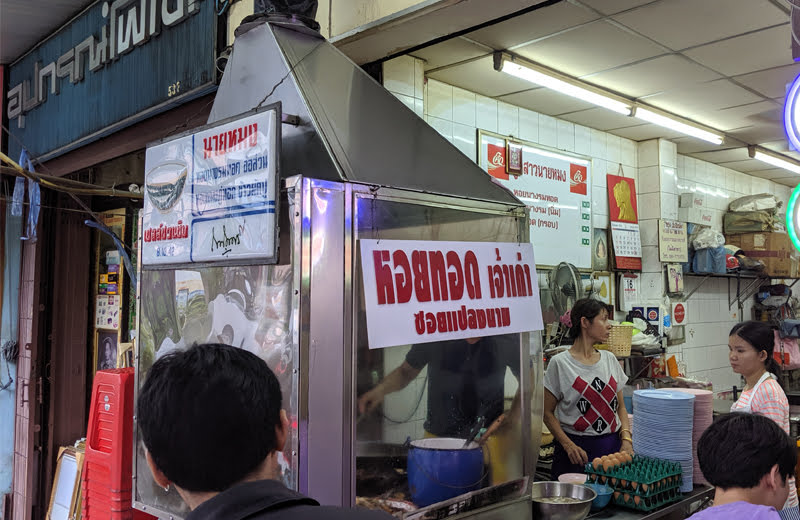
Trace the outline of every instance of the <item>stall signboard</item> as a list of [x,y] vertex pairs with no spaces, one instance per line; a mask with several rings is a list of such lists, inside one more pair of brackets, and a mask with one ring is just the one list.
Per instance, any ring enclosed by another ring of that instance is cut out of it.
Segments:
[[537,248],[537,260],[540,265],[554,266],[563,261],[571,263],[578,268],[592,269],[591,161],[587,158],[548,149],[517,141],[510,142],[503,137],[481,132],[479,145],[481,166],[499,183],[509,190],[530,209],[530,240]]
[[659,242],[659,254],[661,262],[670,263],[683,263],[688,262],[688,241],[687,224],[683,222],[671,220],[659,220],[658,234]]
[[12,134],[16,137],[8,142],[10,156],[19,157],[22,142],[31,156],[44,161],[104,137],[118,130],[216,89],[216,70],[218,19],[215,3],[210,0],[97,0],[8,67],[7,75],[8,89],[4,97],[4,108]]
[[638,213],[635,183],[633,179],[615,175],[607,175],[607,183],[609,202],[609,216],[613,249],[616,268],[622,270],[642,270],[642,250],[640,232],[638,221]]
[[368,332],[369,348],[377,348],[541,330],[543,326],[533,248],[532,244],[474,242],[384,240],[360,239],[360,246]]
[[142,265],[163,265],[192,263],[258,261],[269,264],[276,259],[276,215],[279,115],[277,106],[269,109],[222,123],[149,147],[146,152],[145,171],[145,193],[142,230]]

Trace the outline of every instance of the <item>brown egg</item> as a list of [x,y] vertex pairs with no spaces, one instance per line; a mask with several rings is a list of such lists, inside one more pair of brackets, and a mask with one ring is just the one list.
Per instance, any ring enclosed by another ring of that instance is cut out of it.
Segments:
[[609,471],[615,466],[614,462],[610,459],[607,459],[602,463],[604,471],[608,472]]
[[592,460],[592,467],[594,470],[598,470],[602,465],[602,462],[600,458],[599,457]]
[[647,492],[649,487],[649,485],[647,484],[642,484],[642,488],[644,492]]
[[634,501],[635,505],[639,505],[641,501],[641,498],[637,495],[635,495],[633,499],[634,499]]
[[634,481],[631,481],[631,487],[634,491],[635,490],[638,488],[638,482]]
[[626,493],[623,495],[623,499],[625,503],[628,503],[630,499],[630,495]]
[[623,479],[624,480],[620,480],[620,483],[623,488],[626,488],[628,484],[628,481]]
[[607,477],[605,476],[601,476],[600,479],[601,483],[604,484],[606,483],[607,479]]
[[621,492],[617,491],[616,490],[613,494],[613,496],[615,500],[619,499]]
[[611,480],[612,487],[616,485],[617,481],[618,480],[614,477],[613,477],[609,480]]

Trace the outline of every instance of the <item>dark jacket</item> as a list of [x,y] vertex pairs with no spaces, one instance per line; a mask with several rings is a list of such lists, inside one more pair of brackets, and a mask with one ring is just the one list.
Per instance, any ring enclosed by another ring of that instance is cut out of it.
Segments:
[[289,489],[276,480],[263,480],[238,484],[203,503],[186,517],[186,520],[259,520],[263,519],[274,520],[304,519],[313,520],[390,520],[394,517],[386,513],[359,508],[353,509],[319,505],[317,501]]

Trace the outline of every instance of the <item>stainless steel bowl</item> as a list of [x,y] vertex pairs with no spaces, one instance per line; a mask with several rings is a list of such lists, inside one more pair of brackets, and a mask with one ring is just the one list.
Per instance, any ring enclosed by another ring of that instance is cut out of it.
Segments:
[[[583,485],[546,481],[548,482],[535,482],[532,486],[532,510],[534,519],[551,520],[583,520],[588,515],[592,502],[597,496],[593,490]],[[568,503],[554,503],[542,501],[544,499],[562,498],[562,496],[576,500]]]

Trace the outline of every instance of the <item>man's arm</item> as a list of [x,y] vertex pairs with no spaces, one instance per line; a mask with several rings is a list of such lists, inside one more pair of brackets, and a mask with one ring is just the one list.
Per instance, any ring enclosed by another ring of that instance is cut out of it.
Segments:
[[358,400],[358,409],[360,414],[374,410],[383,400],[386,395],[400,390],[404,388],[419,375],[421,368],[415,368],[408,363],[408,361],[404,361],[401,365],[384,378],[381,382],[372,389],[362,395]]

